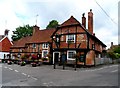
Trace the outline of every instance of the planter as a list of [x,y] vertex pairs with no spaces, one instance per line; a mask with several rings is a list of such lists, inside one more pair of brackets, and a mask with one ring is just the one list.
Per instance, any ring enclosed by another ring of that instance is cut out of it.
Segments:
[[21,62],[21,64],[19,65],[24,66],[27,64],[24,62],[25,61]]

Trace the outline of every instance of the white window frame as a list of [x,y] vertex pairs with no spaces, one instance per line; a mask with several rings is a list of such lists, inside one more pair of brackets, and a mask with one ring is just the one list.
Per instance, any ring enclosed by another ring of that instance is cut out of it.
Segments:
[[43,49],[48,49],[49,45],[48,43],[43,43],[42,46]]
[[69,52],[74,52],[76,55],[76,51],[74,50],[70,50],[68,51],[67,52],[67,60],[75,60],[75,58],[69,58]]
[[[72,36],[74,36],[74,40],[72,40],[71,41],[75,43],[76,37],[75,36],[77,35],[74,34],[70,34],[72,35],[66,35],[66,43],[68,43],[68,36],[74,35]],[[70,40],[69,40],[69,41],[70,41]]]
[[[47,52],[48,55],[49,51],[48,50],[42,50],[42,58],[44,58],[45,56],[44,57],[44,52],[48,51]],[[47,55],[46,57],[47,58]]]

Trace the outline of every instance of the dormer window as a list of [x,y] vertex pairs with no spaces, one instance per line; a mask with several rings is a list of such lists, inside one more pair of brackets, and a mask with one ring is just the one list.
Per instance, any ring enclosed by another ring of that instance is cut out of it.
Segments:
[[36,48],[36,44],[32,44],[32,48]]
[[66,38],[66,43],[70,42],[74,42],[75,44],[75,35],[67,35]]

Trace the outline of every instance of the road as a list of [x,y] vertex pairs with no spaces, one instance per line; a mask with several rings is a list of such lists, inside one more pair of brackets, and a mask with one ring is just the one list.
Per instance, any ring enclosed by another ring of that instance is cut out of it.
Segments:
[[2,68],[2,85],[5,86],[118,86],[118,65],[113,65],[101,66],[90,68],[77,68],[76,72],[75,70],[74,72],[74,68],[67,67],[66,70],[62,70],[62,67],[57,67],[57,69],[53,69],[53,66],[49,65],[44,65],[36,67],[32,67],[28,65],[25,66],[13,65],[2,64],[2,67],[0,64],[0,68]]

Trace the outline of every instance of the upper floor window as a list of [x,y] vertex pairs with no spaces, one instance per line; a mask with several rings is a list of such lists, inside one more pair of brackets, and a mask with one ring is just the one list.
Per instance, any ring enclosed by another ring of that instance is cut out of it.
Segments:
[[95,44],[92,44],[92,49],[95,49]]
[[23,52],[23,50],[21,49],[19,49],[19,52]]
[[66,42],[74,42],[75,44],[75,35],[67,35],[66,38]]
[[49,44],[48,43],[44,43],[43,45],[42,43],[42,48],[44,49],[48,49]]
[[32,48],[36,48],[36,44],[32,44]]

